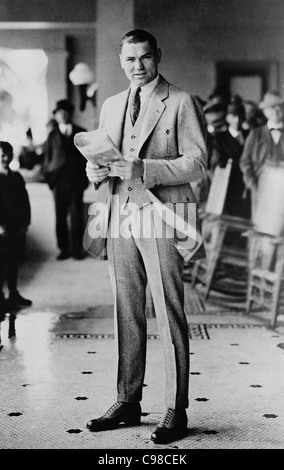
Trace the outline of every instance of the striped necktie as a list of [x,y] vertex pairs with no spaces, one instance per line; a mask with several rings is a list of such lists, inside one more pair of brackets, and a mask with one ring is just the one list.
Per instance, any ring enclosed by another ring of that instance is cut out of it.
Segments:
[[137,119],[139,115],[140,109],[141,104],[140,95],[141,88],[139,86],[132,95],[132,97],[130,107],[130,113],[132,125],[134,126]]

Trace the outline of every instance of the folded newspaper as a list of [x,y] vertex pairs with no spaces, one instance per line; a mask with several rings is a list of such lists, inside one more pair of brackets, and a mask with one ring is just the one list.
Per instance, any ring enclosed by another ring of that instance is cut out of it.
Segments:
[[[123,159],[123,157],[121,153],[111,139],[105,129],[97,129],[97,130],[81,132],[76,134],[74,137],[74,143],[75,145],[85,158],[91,162],[100,166],[105,166],[109,167],[112,162]],[[109,176],[116,176],[115,172],[111,170]]]

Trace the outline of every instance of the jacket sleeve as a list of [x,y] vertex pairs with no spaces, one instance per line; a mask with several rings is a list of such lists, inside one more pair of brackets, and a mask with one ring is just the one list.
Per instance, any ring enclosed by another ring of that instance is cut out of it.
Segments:
[[7,221],[5,217],[5,213],[6,213],[3,200],[3,189],[0,180],[0,226],[5,226]]
[[[104,102],[102,106],[100,115],[99,128],[104,128],[105,126],[106,108],[106,102]],[[103,182],[106,182],[110,179],[107,177],[101,182],[97,183],[93,183],[93,188],[96,190],[98,190]]]
[[145,159],[144,184],[146,188],[153,188],[154,186],[163,185],[167,186],[184,184],[199,181],[205,176],[207,168],[207,133],[205,120],[201,106],[193,96],[184,93],[179,105],[175,124],[177,135],[178,155],[173,159],[159,158]]
[[255,170],[255,166],[253,156],[253,149],[255,145],[256,137],[256,133],[253,129],[249,134],[246,140],[242,155],[240,161],[240,167],[243,174],[243,179],[246,187],[251,189],[257,185],[257,178]]
[[30,225],[31,221],[31,208],[29,196],[26,187],[25,181],[21,174],[19,172],[18,174],[19,184],[21,188],[21,192],[20,196],[22,199],[22,204],[21,202],[23,214],[22,212],[23,221],[23,225],[26,226]]

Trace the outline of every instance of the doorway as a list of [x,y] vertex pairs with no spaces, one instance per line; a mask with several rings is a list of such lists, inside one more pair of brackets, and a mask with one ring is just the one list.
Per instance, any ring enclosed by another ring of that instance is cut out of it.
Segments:
[[222,91],[222,95],[228,100],[232,95],[240,95],[245,101],[253,101],[257,103],[261,100],[265,92],[269,89],[273,89],[277,90],[278,86],[278,67],[277,63],[269,61],[253,61],[231,62],[224,61],[216,63],[216,74],[217,88]]
[[47,70],[48,60],[44,51],[39,49],[31,50],[23,50],[4,48],[0,48],[0,139],[10,141],[16,153],[18,148],[26,142],[26,133],[27,129],[31,129],[35,145],[41,143],[45,140],[46,130],[46,123],[48,114],[47,99],[46,74]]

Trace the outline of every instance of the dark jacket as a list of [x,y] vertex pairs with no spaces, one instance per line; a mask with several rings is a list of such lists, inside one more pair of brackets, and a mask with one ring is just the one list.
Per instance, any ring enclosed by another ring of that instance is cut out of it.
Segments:
[[9,171],[8,174],[0,173],[0,225],[6,227],[8,231],[13,230],[17,230],[18,228],[27,227],[31,221],[31,211],[29,197],[25,185],[25,181],[19,172]]
[[74,144],[74,137],[76,133],[84,131],[86,130],[74,124],[73,124],[71,136],[64,136],[58,129],[52,130],[47,139],[45,147],[44,172],[46,181],[51,189],[53,189],[57,186],[62,184],[67,185],[73,190],[82,191],[88,187],[89,182],[86,173],[86,160],[82,154],[77,149]]
[[[250,219],[251,213],[251,201],[248,193],[245,193],[245,185],[242,172],[240,166],[240,161],[243,150],[243,146],[228,130],[215,135],[215,166],[218,165],[223,168],[227,165],[228,160],[232,159],[232,167],[225,202],[224,213],[234,216],[246,218]],[[247,133],[243,133],[244,142],[247,136]]]

